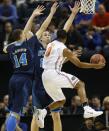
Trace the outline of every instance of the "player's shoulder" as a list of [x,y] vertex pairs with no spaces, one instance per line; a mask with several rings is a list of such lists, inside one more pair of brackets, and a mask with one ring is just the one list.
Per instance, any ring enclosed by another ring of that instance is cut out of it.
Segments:
[[52,46],[52,48],[55,44],[53,40],[52,42],[51,42],[46,46],[48,47]]

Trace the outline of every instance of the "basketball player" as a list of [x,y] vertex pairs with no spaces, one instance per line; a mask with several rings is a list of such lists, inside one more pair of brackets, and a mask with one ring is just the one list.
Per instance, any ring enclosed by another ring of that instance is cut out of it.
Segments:
[[[36,75],[40,77],[37,77],[37,82],[36,86],[41,86],[37,88],[40,88],[38,89],[34,89],[35,85],[33,88],[33,100],[36,99],[37,99],[36,93],[35,92],[41,92],[42,90],[42,97],[46,98],[44,90],[42,88],[42,82],[40,74],[42,72],[42,68],[40,66],[40,60],[42,63],[42,57],[44,53],[45,49],[44,50],[43,46],[45,47],[45,46],[41,44],[39,40],[37,41],[36,37],[33,41],[37,44],[37,50],[34,51],[38,53],[36,53],[37,58],[36,56],[34,61],[38,62],[37,63],[37,65],[35,62],[35,70],[32,71],[35,71],[35,77]],[[42,40],[46,42],[46,40],[48,44],[49,43],[50,37],[48,34],[49,34],[48,32],[44,32],[47,28],[49,24],[50,23],[53,16],[57,8],[57,3],[56,3],[52,6],[51,11],[49,15],[42,25],[38,32],[37,33],[36,35],[39,39],[43,32],[43,36],[41,40],[42,42]],[[26,33],[26,39],[28,36],[29,40],[31,36],[32,37],[33,34],[30,31],[32,26],[32,22],[37,13],[37,8],[33,13],[26,26],[23,32],[25,35]],[[58,128],[62,128],[61,127],[60,117],[58,112],[53,112],[52,115],[54,123],[54,129],[56,124],[57,127],[58,125]],[[32,125],[32,129],[31,129],[32,131],[35,130],[35,131],[38,130],[39,127],[36,124],[36,120],[35,122],[33,121]],[[7,47],[6,46],[4,50],[6,51],[6,48],[9,48]],[[18,31],[17,34],[15,35],[18,35]],[[37,93],[39,96],[40,94]],[[36,104],[35,106],[37,106]],[[39,55],[40,54],[42,55]],[[34,102],[33,103],[34,105]]]
[[[44,56],[45,50],[45,49],[47,45],[51,40],[51,37],[48,31],[46,31],[47,28],[50,22],[52,17],[56,10],[58,6],[57,7],[57,3],[56,3],[52,6],[50,15],[48,17],[44,22],[41,27],[36,34],[38,38],[39,35],[38,34],[39,30],[40,32],[39,34],[43,33],[42,34],[40,38],[39,36],[39,43],[36,44],[40,47],[38,48],[38,53],[36,61],[37,62],[35,66],[36,71],[35,75],[36,74],[34,86],[33,85],[32,92],[33,100],[34,112],[32,121],[31,126],[31,131],[37,131],[39,130],[39,126],[37,125],[36,118],[38,111],[39,108],[43,108],[44,107],[49,103],[52,101],[47,95],[47,94],[44,89],[42,82],[42,77],[41,79],[43,69],[42,68],[42,60]],[[62,127],[60,117],[60,113],[59,115],[60,109],[54,109],[56,110],[52,110],[51,113],[53,120],[54,127],[54,131],[62,131]],[[31,16],[29,22],[28,20],[27,27],[28,27],[33,24],[32,23],[34,18],[34,17]],[[43,26],[45,27],[42,33],[41,31],[40,31]],[[79,55],[79,54],[78,50],[74,55]],[[70,20],[72,23],[74,16],[73,14],[73,18],[69,18],[72,20]],[[78,12],[78,7],[77,9],[75,5],[75,11],[77,10]],[[71,25],[69,23],[69,26],[67,28]],[[44,26],[45,25],[47,26]]]
[[[10,80],[9,85],[10,104],[10,113],[6,121],[6,130],[9,131],[15,131],[17,124],[17,123],[20,118],[20,114],[22,113],[23,109],[26,105],[31,91],[32,83],[34,75],[34,66],[35,58],[36,54],[35,53],[37,49],[36,42],[37,44],[37,40],[36,36],[30,37],[29,39],[30,35],[25,28],[24,31],[18,29],[13,32],[13,40],[14,42],[3,48],[5,53],[9,53],[12,64],[13,62],[14,72]],[[44,8],[43,6],[38,6],[34,13],[35,16],[37,16],[41,15]]]
[[[39,126],[37,124],[35,118],[36,120],[35,116],[37,113],[37,109],[42,108],[44,108],[46,104],[51,102],[51,100],[48,96],[48,95],[45,91],[44,86],[43,88],[42,77],[41,79],[43,69],[42,68],[42,60],[44,56],[45,50],[45,49],[47,45],[51,40],[51,37],[49,32],[45,30],[47,29],[49,24],[50,24],[52,18],[55,13],[58,6],[57,2],[56,4],[55,2],[51,8],[50,14],[49,15],[41,26],[40,28],[36,33],[36,37],[38,38],[37,47],[38,47],[37,49],[37,53],[35,63],[35,79],[34,84],[32,88],[32,94],[33,100],[34,112],[32,121],[31,126],[31,131],[39,131]],[[51,112],[52,116],[54,125],[54,131],[57,131],[57,127],[58,129],[58,131],[63,131],[62,130],[61,122],[60,120],[60,116],[59,111],[61,110],[56,110]],[[30,28],[32,24],[34,19],[34,16],[31,16],[31,17],[27,24],[27,29],[29,26]]]
[[43,62],[43,65],[44,71],[42,75],[42,79],[43,81],[44,87],[49,96],[55,101],[49,105],[48,104],[48,108],[41,110],[39,110],[39,115],[37,115],[37,123],[40,125],[44,125],[44,118],[45,116],[44,111],[46,112],[53,109],[62,107],[64,105],[65,101],[65,97],[63,93],[61,88],[63,88],[64,87],[73,89],[73,88],[77,89],[78,95],[80,96],[82,104],[83,104],[84,112],[84,118],[96,117],[102,114],[104,112],[100,111],[96,111],[90,107],[88,106],[86,94],[85,89],[85,84],[76,77],[74,76],[61,71],[62,66],[65,60],[67,59],[73,63],[76,66],[80,68],[89,68],[100,69],[104,67],[106,65],[104,64],[93,64],[82,62],[76,57],[73,54],[65,45],[65,44],[67,37],[67,30],[65,30],[67,26],[69,25],[69,21],[65,24],[64,29],[64,30],[59,30],[57,33],[57,40],[54,41],[49,44],[48,45],[45,54]]

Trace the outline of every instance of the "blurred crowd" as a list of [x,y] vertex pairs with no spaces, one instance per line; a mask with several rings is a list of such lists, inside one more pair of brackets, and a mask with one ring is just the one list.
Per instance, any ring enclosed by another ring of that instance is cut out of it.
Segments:
[[[82,49],[84,53],[88,56],[89,56],[95,53],[101,53],[105,55],[105,56],[109,56],[109,5],[109,0],[97,0],[96,3],[96,13],[94,14],[89,14],[79,13],[76,17],[73,24],[72,25],[68,34],[68,39],[66,43],[69,48],[72,49],[76,48],[77,49]],[[45,18],[48,14],[51,6],[54,0],[49,1],[43,0],[16,0],[3,0],[0,4],[0,53],[4,53],[2,51],[4,45],[9,44],[11,41],[11,35],[14,29],[19,28],[24,28],[24,26],[35,8],[40,4],[44,5],[46,9],[43,15],[36,19],[35,19],[33,24],[32,31],[34,33],[38,30],[41,24]],[[69,5],[73,7],[75,0],[58,0],[59,6],[59,7],[51,23],[48,28],[51,34],[52,38],[52,40],[56,38],[56,33],[57,29],[62,28],[68,18],[70,14]]]
[[[72,50],[75,49],[79,49],[83,50],[83,54],[86,56],[90,56],[95,53],[102,53],[105,57],[109,57],[109,0],[96,0],[96,13],[94,14],[89,14],[79,13],[76,17],[68,33],[68,39],[66,43],[68,47]],[[11,43],[11,35],[14,29],[21,28],[23,29],[28,19],[32,13],[35,8],[40,4],[44,5],[46,9],[43,15],[38,18],[34,20],[34,22],[32,26],[32,32],[34,33],[39,29],[41,24],[48,14],[53,0],[49,1],[39,0],[1,0],[0,3],[0,54],[3,54],[3,47],[8,44]],[[91,119],[87,119],[84,123],[82,129],[81,127],[81,131],[108,131],[109,125],[107,121],[105,121],[109,119],[109,97],[105,97],[102,103],[101,100],[99,96],[93,96],[89,101],[90,105],[96,110],[103,110],[104,114],[96,119],[95,120]],[[53,19],[48,28],[48,30],[52,36],[52,40],[56,38],[56,35],[57,29],[62,28],[68,18],[70,14],[69,5],[73,7],[75,0],[58,0],[59,4],[59,7]],[[71,102],[70,106],[62,108],[61,115],[79,115],[83,114],[83,111],[79,96],[73,96],[71,100]],[[2,98],[4,99],[0,101],[0,116],[6,116],[9,111],[8,108],[9,95],[6,95]],[[30,96],[26,107],[25,108],[25,116],[32,116],[32,96]]]
[[[103,115],[100,116],[95,119],[94,118],[86,119],[85,118],[84,122],[81,127],[80,131],[108,131],[109,127],[109,96],[106,96],[101,102],[101,100],[100,96],[96,95],[93,96],[89,99],[88,100],[91,107],[97,111],[102,111],[104,112]],[[63,107],[62,111],[60,112],[62,116],[63,115],[83,115],[83,109],[80,98],[80,97],[76,95],[72,97],[71,102],[69,106]],[[2,117],[6,116],[9,112],[8,108],[9,96],[7,95],[6,94],[0,102],[0,117]],[[27,117],[32,116],[32,96],[30,96],[26,107],[25,108],[25,112],[22,117]],[[27,125],[23,123],[20,123],[19,126],[20,127],[25,129],[25,131],[26,131]]]

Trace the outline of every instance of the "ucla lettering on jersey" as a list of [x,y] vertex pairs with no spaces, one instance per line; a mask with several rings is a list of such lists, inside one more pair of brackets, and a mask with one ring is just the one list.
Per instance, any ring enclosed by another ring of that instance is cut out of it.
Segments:
[[41,47],[40,48],[38,51],[38,56],[40,60],[40,68],[42,68],[43,58],[45,53],[45,49]]
[[42,56],[43,57],[45,53],[45,49],[41,48],[40,49],[39,51],[38,49],[38,56]]

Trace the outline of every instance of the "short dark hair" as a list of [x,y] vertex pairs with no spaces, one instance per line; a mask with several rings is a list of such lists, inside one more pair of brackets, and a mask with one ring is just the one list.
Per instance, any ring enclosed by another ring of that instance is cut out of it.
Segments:
[[57,38],[58,40],[67,39],[67,32],[64,30],[61,29],[57,31]]
[[20,40],[20,36],[22,33],[22,29],[17,29],[13,31],[11,37],[12,42]]

